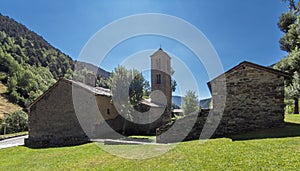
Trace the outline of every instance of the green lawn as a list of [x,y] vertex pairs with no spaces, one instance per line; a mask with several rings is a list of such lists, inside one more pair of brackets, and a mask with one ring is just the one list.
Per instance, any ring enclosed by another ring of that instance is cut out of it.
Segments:
[[[233,140],[229,138],[224,138],[212,139],[202,143],[195,141],[184,142],[180,143],[172,149],[168,151],[168,146],[164,145],[108,145],[92,143],[78,146],[59,148],[33,149],[25,147],[16,147],[5,149],[0,149],[0,170],[299,170],[300,166],[300,134],[294,134],[292,137],[280,136],[285,138],[267,138],[259,137],[263,132],[253,133],[257,135],[258,139],[253,137],[248,140]],[[287,132],[286,128],[281,128],[272,133],[275,129],[266,130],[263,136],[273,133],[268,137],[273,137],[276,133],[280,134],[280,131]],[[166,151],[168,152],[153,158],[143,159],[148,154],[144,151],[155,153]],[[123,154],[123,156],[131,156],[136,155],[140,159],[128,159],[116,156],[111,154],[106,151],[116,154]],[[296,115],[295,116],[289,115],[287,120],[291,122],[297,122],[300,116]],[[300,125],[293,124],[289,129],[296,132]]]
[[285,116],[285,121],[288,122],[296,123],[300,124],[300,114],[288,114],[286,115]]

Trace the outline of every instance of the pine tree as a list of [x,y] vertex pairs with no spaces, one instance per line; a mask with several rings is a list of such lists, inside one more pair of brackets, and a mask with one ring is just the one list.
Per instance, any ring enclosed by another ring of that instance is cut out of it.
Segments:
[[285,90],[286,98],[289,99],[294,100],[294,113],[299,115],[299,106],[300,90],[299,88],[300,84],[299,79],[300,81],[300,74],[299,76],[300,70],[300,17],[299,13],[300,3],[293,0],[281,0],[289,3],[289,12],[284,13],[280,16],[278,24],[279,29],[284,33],[283,37],[279,41],[281,49],[287,52],[289,54],[274,66],[275,69],[279,69],[290,74],[292,76],[286,80],[286,86]]

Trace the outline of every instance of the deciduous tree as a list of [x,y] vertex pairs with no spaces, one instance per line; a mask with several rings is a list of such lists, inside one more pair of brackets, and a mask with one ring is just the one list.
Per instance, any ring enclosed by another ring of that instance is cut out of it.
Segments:
[[185,116],[186,115],[196,112],[198,112],[200,110],[198,96],[197,96],[195,91],[187,91],[186,95],[184,97],[183,108]]

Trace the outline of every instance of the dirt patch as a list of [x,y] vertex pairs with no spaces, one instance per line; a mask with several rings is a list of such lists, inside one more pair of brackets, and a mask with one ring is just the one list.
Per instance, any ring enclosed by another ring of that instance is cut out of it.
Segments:
[[7,114],[11,113],[17,110],[21,110],[22,109],[21,107],[10,102],[8,100],[5,96],[4,93],[6,92],[7,88],[7,87],[0,82],[0,118],[2,118]]

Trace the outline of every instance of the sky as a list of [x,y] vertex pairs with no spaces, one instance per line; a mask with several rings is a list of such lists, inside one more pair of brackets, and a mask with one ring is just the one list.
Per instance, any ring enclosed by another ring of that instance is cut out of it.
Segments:
[[[208,44],[213,48],[218,56],[221,66],[215,65],[218,72],[211,75],[211,70],[207,69],[207,65],[204,61],[208,58],[205,54],[199,55],[190,47],[179,41],[163,35],[148,34],[133,36],[114,45],[100,62],[93,63],[110,72],[120,64],[124,64],[129,61],[136,61],[132,66],[140,68],[139,61],[150,65],[150,55],[160,47],[172,57],[172,66],[175,71],[173,76],[179,85],[174,94],[184,95],[187,90],[196,90],[200,99],[211,97],[206,83],[219,73],[218,67],[225,71],[245,60],[266,66],[273,65],[287,54],[280,49],[278,41],[282,35],[277,26],[278,19],[281,13],[288,11],[288,5],[278,0],[249,0],[245,1],[237,0],[212,0],[208,1],[200,0],[115,0],[108,1],[100,0],[66,0],[62,1],[52,0],[45,0],[41,1],[35,0],[0,0],[0,13],[14,19],[40,35],[52,45],[76,60],[84,60],[84,50],[92,39],[108,26],[129,16],[148,14],[159,14],[174,17],[196,28],[205,38],[206,44],[199,44],[199,49]],[[176,31],[179,36],[189,36],[189,31],[183,27],[179,29],[166,24],[166,21],[153,25],[159,29],[170,30],[170,34]],[[141,27],[133,24],[110,31],[106,36],[105,42],[121,33]],[[105,43],[94,46],[100,50],[104,49]],[[189,42],[197,41],[196,36],[190,35]],[[149,72],[144,69],[143,74],[149,80]],[[202,48],[203,52],[207,52],[207,48]],[[215,64],[219,62],[212,59]],[[146,20],[142,23],[147,24]]]

